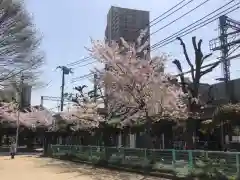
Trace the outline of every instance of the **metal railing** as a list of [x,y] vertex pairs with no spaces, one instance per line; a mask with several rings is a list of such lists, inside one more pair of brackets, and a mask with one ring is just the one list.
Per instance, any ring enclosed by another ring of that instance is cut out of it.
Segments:
[[212,174],[220,173],[232,179],[236,178],[240,172],[240,153],[236,152],[207,151],[193,150],[177,150],[171,149],[167,150],[149,149],[118,148],[114,147],[88,146],[70,145],[50,145],[49,152],[53,157],[70,156],[81,161],[85,161],[93,163],[96,163],[102,160],[106,161],[110,164],[120,166],[128,166],[140,168],[146,168],[151,166],[151,171],[157,171],[173,173],[178,176],[187,176],[191,174],[201,174],[205,173]]

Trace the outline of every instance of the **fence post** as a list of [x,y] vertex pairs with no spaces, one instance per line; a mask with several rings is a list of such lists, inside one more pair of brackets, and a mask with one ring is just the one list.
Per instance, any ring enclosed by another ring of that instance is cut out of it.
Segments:
[[147,149],[144,149],[144,159],[147,160]]
[[48,144],[46,149],[47,149],[46,155],[52,157],[54,154],[53,149],[53,145],[52,144]]
[[172,163],[174,170],[176,167],[175,165],[176,161],[176,153],[175,149],[172,149]]
[[192,170],[193,168],[193,154],[192,150],[190,150],[188,151],[189,161],[189,169]]
[[120,151],[122,155],[122,164],[125,164],[125,151],[124,146],[123,148],[122,146]]
[[92,160],[92,148],[89,144],[88,148],[89,146],[89,158],[91,162]]
[[206,151],[205,154],[205,159],[208,160],[208,151]]
[[72,151],[72,145],[67,145],[68,147],[68,155],[71,155]]
[[240,164],[239,159],[239,155],[240,154],[236,153],[236,166],[237,170],[237,174],[238,176],[240,171],[239,162]]

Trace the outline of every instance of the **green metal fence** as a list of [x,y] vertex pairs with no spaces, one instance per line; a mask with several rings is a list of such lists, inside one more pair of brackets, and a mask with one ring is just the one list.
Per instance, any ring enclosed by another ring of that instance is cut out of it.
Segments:
[[96,163],[102,160],[108,161],[109,164],[120,166],[128,166],[142,168],[146,168],[151,166],[152,171],[170,172],[180,176],[186,176],[190,174],[199,174],[206,173],[213,174],[217,172],[222,173],[231,179],[235,179],[238,175],[240,171],[240,164],[239,160],[240,156],[240,153],[236,152],[203,151],[195,150],[172,150],[144,149],[123,148],[107,147],[92,146],[60,145],[51,145],[50,152],[52,156],[57,157],[66,156],[70,156],[76,159],[76,160],[87,161],[92,163]]

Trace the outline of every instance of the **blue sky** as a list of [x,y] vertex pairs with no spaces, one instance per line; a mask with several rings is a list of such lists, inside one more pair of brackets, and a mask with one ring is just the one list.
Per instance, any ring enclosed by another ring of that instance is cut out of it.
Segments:
[[[150,19],[153,19],[179,2],[181,0],[148,0],[105,0],[101,1],[97,0],[90,0],[86,1],[80,0],[25,0],[27,8],[32,15],[37,28],[43,37],[41,48],[46,53],[46,64],[43,68],[43,73],[40,78],[46,83],[50,82],[48,86],[44,88],[34,90],[32,94],[32,105],[40,104],[40,96],[60,96],[61,76],[60,71],[54,69],[60,65],[64,65],[78,60],[85,56],[89,56],[84,46],[90,47],[90,38],[102,40],[104,38],[104,34],[106,23],[106,16],[111,5],[120,7],[146,10],[150,11]],[[230,0],[211,0],[202,7],[178,21],[170,26],[155,34],[151,38],[151,45],[163,39],[169,35],[176,32],[182,28],[209,13]],[[189,48],[190,57],[194,57],[191,44],[191,37],[195,36],[203,39],[203,51],[209,53],[209,41],[213,38],[217,37],[218,33],[217,29],[218,23],[217,21],[209,25],[188,35],[183,38]],[[154,56],[163,52],[170,54],[172,58],[177,58],[182,61],[184,70],[190,69],[185,62],[179,42],[176,41],[154,52]],[[76,83],[71,83],[72,78],[87,74],[95,64],[90,65],[74,69],[74,74],[66,77],[66,92],[72,92],[73,87],[80,84],[91,84],[89,80],[85,79]],[[152,32],[175,19],[204,1],[205,0],[195,0],[184,8],[165,20],[151,28]],[[213,72],[202,78],[202,82],[209,83],[214,83],[216,78],[221,77],[221,66]],[[238,67],[238,60],[233,60],[231,68],[231,79],[238,78],[239,74]],[[58,105],[56,102],[44,101],[44,107],[53,108]],[[167,64],[167,70],[173,73],[177,73],[175,68],[171,63],[171,59]],[[240,9],[228,15],[236,20],[239,17]],[[207,63],[215,60],[219,55],[219,51],[209,59]]]

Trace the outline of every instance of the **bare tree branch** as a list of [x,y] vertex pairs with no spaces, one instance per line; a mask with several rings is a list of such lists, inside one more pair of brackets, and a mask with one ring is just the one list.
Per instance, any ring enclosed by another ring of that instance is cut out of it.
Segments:
[[39,50],[39,46],[41,39],[37,34],[31,19],[24,6],[22,2],[18,1],[6,0],[1,0],[0,3],[0,62],[0,66],[6,68],[0,68],[0,81],[6,84],[13,80],[15,81],[19,81],[20,75],[23,74],[26,76],[26,81],[33,84],[35,83],[40,73],[39,69],[44,61],[44,55]]
[[[189,92],[191,96],[192,100],[188,102],[190,102],[190,111],[194,111],[197,109],[194,107],[200,107],[199,104],[196,104],[195,99],[196,101],[199,97],[199,92],[200,80],[202,76],[210,72],[216,67],[217,67],[219,63],[214,64],[214,65],[207,69],[203,71],[201,71],[202,67],[202,65],[206,59],[210,57],[212,55],[211,53],[204,56],[201,48],[203,40],[201,38],[197,43],[195,35],[193,38],[192,36],[192,44],[194,49],[195,55],[195,68],[193,65],[191,62],[189,64],[190,59],[187,53],[186,47],[182,39],[180,38],[177,39],[181,42],[182,49],[183,47],[183,52],[185,56],[186,60],[190,67],[192,78],[192,85],[187,87],[187,90],[183,92]],[[175,60],[173,63],[174,63],[179,71],[181,71],[181,68],[179,68],[179,63],[181,62]],[[180,77],[182,85],[184,81],[183,77]]]
[[182,89],[184,93],[188,93],[188,91],[187,91],[185,82],[184,75],[183,73],[181,64],[179,60],[175,59],[173,62],[176,66],[177,67],[179,72],[180,72],[180,80],[182,85]]
[[177,37],[177,40],[179,40],[181,45],[183,49],[183,52],[185,56],[186,60],[189,65],[191,69],[192,80],[193,78],[194,80],[194,67],[190,60],[187,52],[185,43],[183,41],[180,37]]
[[200,75],[201,77],[208,73],[213,71],[213,69],[217,67],[220,63],[221,62],[216,62],[216,63],[207,69],[203,71],[202,70]]
[[211,56],[212,56],[212,53],[210,53],[204,56],[203,57],[201,62],[201,66],[205,60]]

